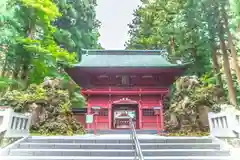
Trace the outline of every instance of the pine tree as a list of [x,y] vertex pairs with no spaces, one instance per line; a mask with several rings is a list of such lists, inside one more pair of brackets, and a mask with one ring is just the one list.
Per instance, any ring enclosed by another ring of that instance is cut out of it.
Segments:
[[92,0],[88,1],[82,0],[67,0],[69,1],[61,0],[56,0],[58,6],[60,11],[63,15],[57,19],[54,23],[57,27],[58,28],[55,34],[55,38],[58,43],[64,48],[66,48],[68,51],[80,53],[81,49],[93,49],[100,48],[100,44],[98,42],[99,35],[98,30],[100,23],[96,18],[96,13],[95,9],[96,5],[96,2]]
[[[143,49],[157,49],[162,48],[167,49],[171,57],[175,59],[180,58],[187,61],[192,60],[194,61],[194,68],[191,72],[198,75],[202,75],[211,67],[210,60],[210,47],[208,42],[208,38],[205,33],[207,29],[205,25],[202,23],[203,19],[203,14],[200,9],[202,4],[198,1],[188,0],[182,1],[172,0],[168,1],[156,0],[154,1],[147,1],[135,11],[135,17],[131,24],[129,24],[129,28],[130,40],[126,44],[126,48]],[[200,67],[203,70],[199,70]]]

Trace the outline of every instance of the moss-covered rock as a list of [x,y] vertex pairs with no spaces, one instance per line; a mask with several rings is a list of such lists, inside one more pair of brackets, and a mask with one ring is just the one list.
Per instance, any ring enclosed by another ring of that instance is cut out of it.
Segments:
[[[16,90],[10,91],[5,94],[0,100],[2,105],[8,105],[12,107],[15,111],[23,113],[28,112],[32,113],[32,129],[35,132],[39,132],[43,134],[52,134],[50,135],[57,134],[67,135],[78,134],[84,132],[84,129],[74,118],[71,111],[71,99],[70,95],[69,90],[63,87],[63,80],[59,79],[50,80],[52,79],[46,79],[42,84],[38,85],[30,85],[27,89],[22,91]],[[82,97],[81,102],[79,103],[84,104],[84,99]]]
[[169,133],[182,133],[180,134],[193,132],[197,133],[202,132],[208,132],[208,112],[216,112],[220,111],[220,107],[214,104],[225,103],[226,101],[224,93],[218,86],[207,84],[202,83],[200,79],[194,76],[186,76],[178,79],[176,83],[176,89],[171,99],[170,104],[168,109],[165,113],[166,117],[165,122],[166,128]]

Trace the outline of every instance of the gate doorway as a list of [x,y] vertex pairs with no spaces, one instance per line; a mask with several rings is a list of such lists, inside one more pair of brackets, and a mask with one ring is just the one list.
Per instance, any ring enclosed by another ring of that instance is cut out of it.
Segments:
[[139,120],[138,105],[136,104],[113,104],[112,109],[112,129],[130,129],[131,127],[129,121],[129,117],[128,115],[130,111],[133,116],[134,114],[133,122],[135,126],[136,129],[139,129]]

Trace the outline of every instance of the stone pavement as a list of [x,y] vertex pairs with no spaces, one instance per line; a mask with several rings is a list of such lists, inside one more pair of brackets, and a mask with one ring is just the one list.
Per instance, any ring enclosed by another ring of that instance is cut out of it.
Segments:
[[231,160],[239,160],[240,158],[240,148],[231,148]]

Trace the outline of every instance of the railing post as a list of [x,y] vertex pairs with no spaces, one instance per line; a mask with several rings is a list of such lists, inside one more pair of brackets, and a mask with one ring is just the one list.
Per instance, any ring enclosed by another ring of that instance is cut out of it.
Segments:
[[9,108],[4,111],[2,112],[4,113],[3,118],[3,123],[1,127],[1,128],[5,128],[7,132],[10,128],[11,130],[12,119],[12,115],[14,111],[12,110],[14,109]]
[[237,123],[236,124],[235,114],[233,114],[227,113],[226,116],[227,121],[226,119],[228,127],[228,128],[232,130],[233,129],[236,127]]
[[209,124],[210,134],[211,136],[215,136],[213,134],[214,127],[215,127],[213,123],[215,122],[213,122],[214,120],[213,114],[214,113],[210,112],[208,114],[208,120]]
[[28,129],[28,134],[30,132],[31,122],[32,115],[30,114],[27,116],[30,118],[26,119],[25,118],[26,127],[24,126],[25,129]]

